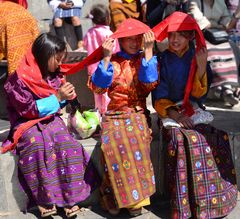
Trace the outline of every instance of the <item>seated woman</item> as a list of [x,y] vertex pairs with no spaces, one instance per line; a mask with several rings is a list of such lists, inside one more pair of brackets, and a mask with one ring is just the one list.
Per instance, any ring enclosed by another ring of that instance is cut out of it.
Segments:
[[[110,37],[118,37],[122,51],[112,55],[113,49],[115,44],[113,38],[109,38],[105,40],[102,46],[103,50],[103,58],[100,62],[96,70],[91,77],[90,84],[92,90],[99,94],[107,92],[110,99],[108,110],[103,118],[102,127],[102,137],[103,164],[105,168],[105,172],[101,188],[102,206],[112,214],[118,214],[121,208],[127,208],[130,214],[135,216],[141,213],[142,207],[150,204],[150,197],[155,191],[155,182],[153,169],[150,156],[151,131],[147,123],[147,118],[149,118],[149,112],[146,106],[146,99],[149,94],[158,84],[158,72],[156,56],[153,56],[154,35],[148,26],[137,20],[131,18],[122,22],[115,33]],[[144,52],[141,50],[142,42],[144,45]]]
[[[172,218],[186,219],[189,218],[216,218],[225,216],[230,213],[235,206],[237,201],[237,195],[236,178],[227,133],[219,130],[207,124],[203,124],[195,125],[193,120],[194,112],[197,100],[203,96],[207,91],[207,77],[206,72],[207,54],[205,42],[201,31],[195,20],[190,16],[181,12],[175,12],[158,25],[152,30],[157,34],[156,38],[162,40],[168,37],[169,47],[160,57],[160,84],[152,93],[154,101],[154,107],[161,119],[166,118],[170,118],[176,121],[179,127],[168,127],[168,129],[163,129],[164,135],[164,139],[167,143],[166,158],[165,162],[166,168],[166,184],[169,190],[170,200],[172,211]],[[195,38],[196,40],[196,49],[190,42]]]
[[82,146],[72,137],[60,116],[60,109],[68,103],[75,95],[75,91],[73,85],[68,82],[62,84],[61,80],[63,76],[59,71],[59,67],[66,54],[66,47],[65,42],[56,37],[49,34],[41,34],[34,42],[32,48],[26,55],[16,72],[9,76],[4,86],[7,97],[7,106],[11,127],[9,137],[3,144],[1,151],[3,153],[9,150],[14,150],[19,157],[18,165],[19,173],[19,180],[31,203],[38,205],[42,218],[56,213],[56,207],[64,207],[67,217],[71,217],[77,214],[80,210],[77,204],[85,199],[90,195],[92,182],[94,182],[93,168],[86,170],[89,161],[89,157]]
[[63,26],[63,20],[69,18],[71,21],[73,26],[77,41],[77,47],[78,47],[76,51],[82,52],[84,51],[83,42],[83,38],[82,27],[80,18],[81,14],[81,10],[85,1],[81,0],[48,0],[48,2],[54,13],[53,22],[56,34],[60,39],[64,40],[64,35],[65,37]]
[[[209,41],[205,41],[207,42],[208,56],[208,60],[210,64],[213,74],[213,79],[211,87],[211,92],[213,97],[221,100],[233,106],[239,103],[238,92],[234,92],[239,90],[239,79],[238,81],[239,73],[239,50],[234,43],[225,42],[215,45]],[[235,28],[238,18],[235,16],[231,16],[228,10],[224,0],[190,0],[189,13],[195,18],[199,25],[201,29],[211,29],[224,30],[228,31]],[[240,12],[236,11],[236,15]],[[238,9],[240,10],[240,6]]]

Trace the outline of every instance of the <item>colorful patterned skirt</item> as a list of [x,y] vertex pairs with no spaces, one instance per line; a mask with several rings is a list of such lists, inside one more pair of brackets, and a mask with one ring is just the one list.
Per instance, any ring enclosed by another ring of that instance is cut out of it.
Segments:
[[18,166],[19,170],[19,182],[31,201],[35,202],[36,205],[48,205],[55,204],[60,207],[71,206],[86,199],[90,195],[91,189],[96,181],[95,173],[89,161],[89,157],[82,146],[70,135],[62,119],[56,116],[49,120],[38,124],[32,127],[27,131],[23,135],[20,139],[16,149],[16,151],[19,156]]
[[167,148],[166,165],[166,179],[169,191],[172,210],[172,218],[185,219],[192,217],[198,219],[210,219],[222,217],[228,215],[236,205],[237,199],[237,190],[235,170],[232,159],[228,136],[225,132],[216,129],[208,125],[198,125],[195,130],[190,130],[175,128],[171,129],[168,134],[171,139],[169,142]]
[[107,115],[106,120],[102,125],[102,143],[103,159],[105,166],[105,172],[101,186],[102,200],[105,208],[109,209],[120,208],[129,208],[140,203],[151,196],[155,191],[155,179],[152,164],[150,158],[151,131],[148,126],[145,115],[141,113],[119,113]]

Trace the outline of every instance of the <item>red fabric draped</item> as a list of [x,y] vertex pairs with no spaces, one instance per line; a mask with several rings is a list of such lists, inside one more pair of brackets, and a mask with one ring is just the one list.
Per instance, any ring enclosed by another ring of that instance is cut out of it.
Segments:
[[[172,14],[157,25],[152,29],[155,35],[155,37],[157,41],[161,41],[165,39],[168,35],[169,32],[181,31],[190,30],[195,30],[196,48],[197,53],[202,47],[206,47],[206,45],[204,37],[201,30],[198,25],[196,21],[189,15],[181,12],[175,12]],[[190,96],[193,84],[194,77],[196,70],[197,66],[196,65],[196,58],[194,57],[192,61],[190,69],[189,76],[185,90],[185,93],[182,108],[188,116],[191,116],[194,112],[192,107],[189,101],[189,96]]]
[[[195,30],[196,34],[196,39],[197,51],[201,48],[206,46],[204,38],[202,33],[198,25],[194,19],[190,16],[184,13],[180,12],[175,12],[152,29],[155,35],[156,41],[162,41],[168,36],[168,32],[176,31],[191,30]],[[51,94],[56,94],[56,91],[49,86],[42,78],[41,73],[30,50],[24,58],[19,66],[17,70],[17,74],[21,79],[39,98],[43,98],[48,96]],[[132,36],[145,33],[151,29],[148,26],[141,22],[134,19],[130,18],[125,20],[111,36],[114,39]],[[61,71],[66,74],[72,74],[76,73],[81,70],[87,66],[96,62],[102,59],[103,55],[101,46],[82,61],[77,63],[71,64],[65,64],[61,65]],[[185,92],[183,107],[188,115],[192,115],[193,110],[189,102],[189,98],[192,88],[193,81],[196,70],[196,59],[194,58],[191,65],[190,72]],[[14,134],[14,142],[6,147],[2,148],[2,152],[14,149],[15,146],[22,133],[31,127],[35,124],[40,121],[48,118],[49,117],[44,117],[24,123],[20,126]]]
[[[181,12],[175,12],[161,22],[152,29],[155,35],[156,41],[161,41],[168,37],[168,32],[191,30],[195,30],[196,47],[196,51],[199,51],[202,47],[206,47],[205,41],[202,32],[197,23],[191,16],[185,13]],[[150,30],[148,26],[137,20],[131,18],[126,20],[120,25],[118,29],[111,37],[115,39],[144,33]],[[79,63],[69,64],[63,64],[61,67],[62,72],[66,74],[73,74],[84,68],[89,65],[101,60],[102,56],[102,50],[101,46],[91,54],[85,59]],[[184,99],[183,104],[183,108],[186,114],[190,116],[194,113],[191,105],[189,101],[189,97],[191,92],[193,83],[194,75],[196,71],[196,60],[194,56],[191,66],[188,81],[186,87]]]
[[[124,21],[120,24],[118,28],[110,37],[114,39],[115,39],[132,36],[142,34],[149,31],[150,29],[148,26],[141,22],[135,19],[131,18],[130,18]],[[67,75],[69,74],[73,74],[83,69],[87,66],[101,60],[103,56],[102,49],[101,45],[100,47],[82,61],[77,63],[69,64],[62,64],[61,67],[61,72],[63,72]]]
[[42,75],[33,55],[30,49],[27,53],[22,60],[22,61],[16,71],[18,75],[18,76],[31,90],[34,94],[40,98],[48,97],[48,96],[52,94],[56,94],[56,90],[49,86],[47,82],[42,78]]
[[[43,80],[42,75],[38,66],[31,51],[32,50],[29,50],[23,59],[16,72],[17,73],[19,78],[32,90],[34,94],[40,98],[48,97],[48,96],[52,94],[56,94],[56,92],[53,88],[49,86],[45,80]],[[0,152],[3,153],[13,150],[16,146],[17,142],[24,132],[39,122],[43,120],[47,119],[51,117],[51,115],[46,117],[34,119],[24,123],[18,126],[17,130],[14,133],[12,137],[13,141],[7,145],[4,144],[4,147],[0,148]]]

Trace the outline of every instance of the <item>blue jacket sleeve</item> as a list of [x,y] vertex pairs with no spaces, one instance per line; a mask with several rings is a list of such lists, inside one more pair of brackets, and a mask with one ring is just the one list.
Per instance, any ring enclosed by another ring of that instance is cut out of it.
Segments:
[[150,83],[154,82],[158,80],[158,70],[157,66],[158,66],[157,58],[158,57],[154,56],[147,62],[145,58],[142,59],[142,61],[139,72],[138,77],[140,81],[146,83]]
[[104,62],[105,61],[101,60],[96,70],[93,74],[92,77],[92,81],[97,87],[104,88],[108,88],[111,84],[113,79],[113,75],[114,71],[113,64],[110,62],[108,66],[107,71],[104,66]]
[[169,99],[169,89],[168,78],[166,72],[166,71],[163,65],[162,65],[160,73],[160,82],[158,86],[152,91],[152,95],[153,103],[157,100],[162,99]]
[[36,103],[39,113],[39,117],[42,117],[50,115],[56,113],[60,109],[60,105],[56,96],[55,95],[51,95],[48,97],[44,98],[37,100],[36,99]]

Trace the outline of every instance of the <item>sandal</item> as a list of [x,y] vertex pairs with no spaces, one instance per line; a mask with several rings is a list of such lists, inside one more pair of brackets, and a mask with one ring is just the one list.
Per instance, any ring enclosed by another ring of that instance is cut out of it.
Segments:
[[41,214],[41,216],[42,218],[49,217],[49,216],[57,214],[57,210],[55,205],[54,204],[52,208],[44,207],[39,205],[38,208]]
[[65,207],[64,210],[67,218],[70,218],[77,215],[77,214],[81,212],[81,210],[78,205],[75,205],[71,207]]

